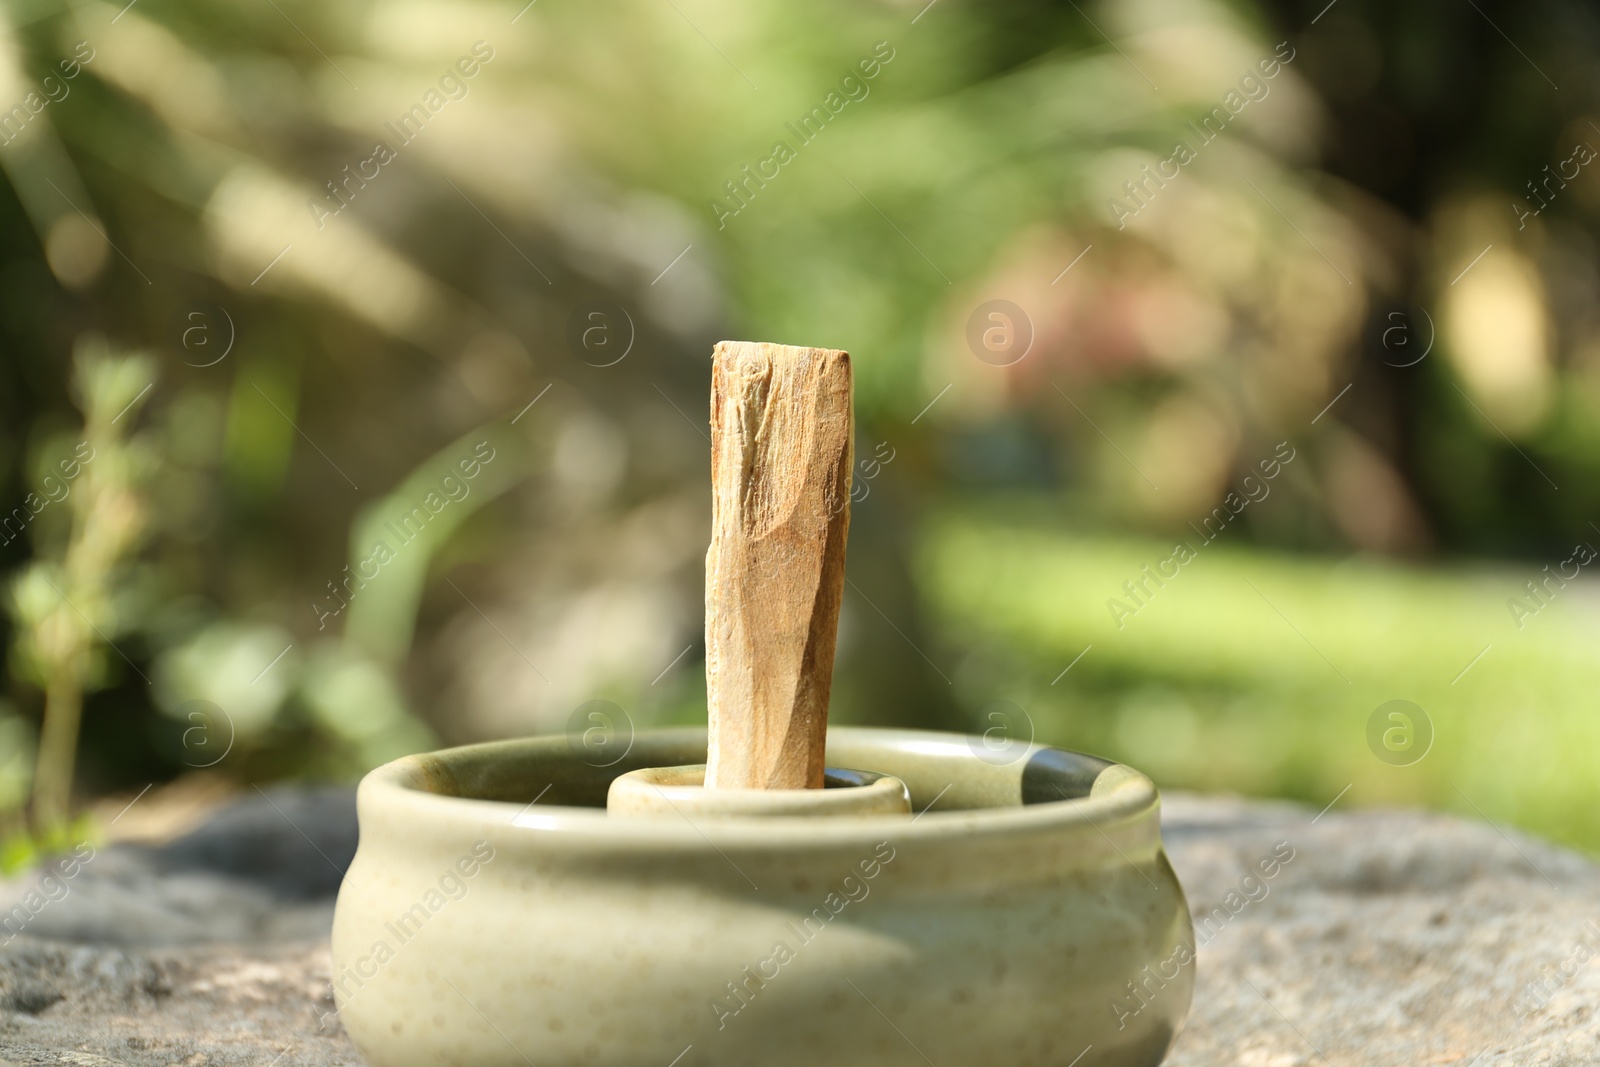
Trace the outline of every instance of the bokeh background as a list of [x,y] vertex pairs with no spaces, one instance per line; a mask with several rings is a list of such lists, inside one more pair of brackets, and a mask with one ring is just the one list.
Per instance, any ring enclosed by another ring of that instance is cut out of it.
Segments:
[[1123,758],[1172,787],[1288,797],[1316,806],[1422,805],[1515,824],[1591,850],[1600,848],[1600,603],[1591,563],[1600,540],[1600,165],[1600,16],[1584,3],[1202,2],[746,4],[715,0],[374,0],[370,2],[6,0],[0,39],[0,477],[7,669],[0,711],[0,838],[12,866],[70,822],[105,828],[150,787],[137,813],[285,778],[349,780],[384,760],[433,746],[567,728],[577,708],[607,700],[637,727],[703,721],[702,560],[709,532],[707,405],[711,345],[727,337],[846,348],[857,370],[857,482],[832,719],[1003,733]]

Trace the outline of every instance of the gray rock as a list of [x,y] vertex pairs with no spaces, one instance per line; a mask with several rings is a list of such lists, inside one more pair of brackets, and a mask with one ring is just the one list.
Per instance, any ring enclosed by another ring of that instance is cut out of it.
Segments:
[[[1316,813],[1293,805],[1169,795],[1164,819],[1170,856],[1187,890],[1199,932],[1195,1008],[1168,1061],[1174,1067],[1293,1067],[1304,1064],[1491,1067],[1600,1065],[1600,868],[1584,858],[1507,830],[1442,816],[1408,812]],[[26,932],[0,948],[0,1065],[69,1064],[79,1067],[315,1067],[362,1062],[331,1013],[327,943],[329,868],[349,859],[332,830],[341,800],[328,793],[295,813],[275,793],[276,821],[259,818],[268,804],[227,815],[223,842],[212,823],[162,856],[148,850],[106,849],[76,875],[70,895],[42,910]],[[1158,972],[1145,983],[1145,998],[1163,995]],[[1120,1010],[1137,1010],[1140,1001],[1129,994]]]
[[279,788],[250,795],[223,808],[193,832],[159,848],[124,845],[94,851],[86,845],[45,866],[28,879],[0,887],[0,944],[14,935],[103,945],[146,946],[207,942],[312,940],[325,936],[331,924],[332,901],[355,850],[357,831],[353,791],[346,787]]
[[165,873],[196,872],[225,876],[259,886],[281,900],[314,900],[334,897],[357,847],[358,827],[353,789],[341,786],[283,787],[254,792],[220,810],[196,830],[152,852],[154,867]]
[[[1316,813],[1287,805],[1175,796],[1166,801],[1164,823],[1169,848],[1198,925],[1195,1008],[1168,1061],[1171,1067],[1290,1067],[1301,1064],[1549,1066],[1600,1065],[1600,869],[1589,860],[1512,831],[1443,816],[1410,812]],[[1295,852],[1269,880],[1256,866],[1281,841]]]
[[[79,1067],[157,1067],[161,1065],[249,1067],[357,1064],[362,1062],[335,1019],[319,1028],[318,1015],[330,1011],[327,944],[192,946],[131,951],[95,946],[77,946],[19,938],[0,952],[0,997],[8,1006],[0,1015],[0,1059],[20,1065],[69,1064]],[[54,996],[25,992],[41,985]]]
[[[333,1014],[327,942],[335,892],[355,849],[354,793],[349,788],[277,789],[225,806],[194,832],[160,848],[112,846],[83,859],[85,850],[53,862],[23,881],[0,890],[0,1065],[69,1064],[78,1067],[248,1067],[361,1064]],[[25,919],[18,931],[17,905]]]

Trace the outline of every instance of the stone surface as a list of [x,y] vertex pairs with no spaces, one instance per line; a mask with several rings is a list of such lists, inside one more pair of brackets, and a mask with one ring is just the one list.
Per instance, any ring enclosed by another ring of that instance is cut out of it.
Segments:
[[158,1065],[249,1067],[357,1064],[363,1062],[334,1020],[319,1026],[319,1018],[332,1011],[327,940],[337,883],[355,850],[356,829],[353,790],[268,790],[221,809],[197,830],[163,847],[120,845],[99,849],[72,869],[56,860],[27,881],[0,886],[0,1064],[69,1064],[78,1067],[154,1067]]
[[[103,945],[150,946],[201,942],[313,940],[324,937],[331,923],[333,898],[355,849],[357,829],[352,790],[336,787],[255,793],[221,809],[196,830],[162,847],[123,845],[95,850],[85,845],[40,872],[55,877],[0,888],[0,943],[15,935]],[[24,916],[14,911],[31,887],[38,894]]]
[[[1166,799],[1165,823],[1169,850],[1200,928],[1195,1009],[1168,1062],[1173,1067],[1291,1067],[1311,1064],[1560,1067],[1600,1064],[1600,868],[1585,858],[1492,826],[1417,812],[1314,812],[1290,805],[1180,796]],[[348,792],[250,797],[166,849],[108,847],[83,864],[17,937],[0,929],[0,1064],[307,1067],[362,1062],[329,1013],[327,933],[335,875],[353,850],[353,809]],[[27,886],[0,886],[0,900],[9,908]],[[1158,960],[1144,996],[1160,996]],[[1140,1002],[1130,993],[1119,1010],[1136,1011]]]
[[[1196,995],[1189,1023],[1167,1062],[1173,1067],[1291,1067],[1298,1064],[1461,1065],[1465,1067],[1572,1067],[1600,1064],[1600,873],[1593,861],[1508,830],[1449,817],[1411,812],[1314,813],[1294,806],[1180,797],[1167,803],[1163,831],[1197,923],[1221,906],[1227,923],[1213,919],[1213,935],[1199,944]],[[1242,881],[1278,842],[1287,842],[1295,855],[1248,903]]]

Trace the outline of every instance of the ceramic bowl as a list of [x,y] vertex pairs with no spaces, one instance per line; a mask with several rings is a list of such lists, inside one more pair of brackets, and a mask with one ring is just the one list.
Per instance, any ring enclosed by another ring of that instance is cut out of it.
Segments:
[[338,899],[332,939],[333,982],[342,1026],[375,1067],[648,1067],[868,1065],[1146,1067],[1161,1062],[1188,1010],[1193,983],[1192,928],[1182,891],[1161,847],[1158,792],[1144,774],[1094,757],[1033,745],[995,758],[981,739],[941,733],[840,727],[829,730],[827,763],[895,776],[908,786],[915,815],[698,817],[618,817],[603,810],[610,782],[625,771],[705,762],[704,730],[648,731],[611,767],[594,767],[563,737],[514,740],[404,758],[369,773],[359,790],[360,845]]

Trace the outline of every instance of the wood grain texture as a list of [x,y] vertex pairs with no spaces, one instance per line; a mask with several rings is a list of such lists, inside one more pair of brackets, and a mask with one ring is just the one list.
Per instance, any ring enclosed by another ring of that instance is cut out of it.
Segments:
[[844,572],[853,448],[852,378],[847,352],[750,342],[720,342],[715,348],[711,399],[713,530],[706,561],[706,627],[709,745],[706,787],[716,789],[822,788],[826,724]]

